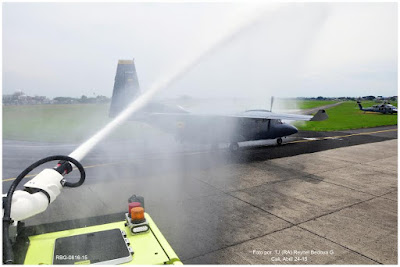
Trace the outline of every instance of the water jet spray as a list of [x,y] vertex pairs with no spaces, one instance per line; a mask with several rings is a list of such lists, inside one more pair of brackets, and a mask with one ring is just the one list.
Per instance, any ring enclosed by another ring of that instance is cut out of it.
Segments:
[[267,11],[276,10],[278,5],[272,6],[268,5],[253,11],[240,21],[237,22],[233,25],[223,34],[219,38],[215,40],[206,47],[194,53],[192,57],[187,60],[171,71],[169,74],[162,77],[156,82],[151,85],[149,89],[137,98],[124,110],[114,119],[110,122],[102,129],[89,139],[72,152],[69,156],[79,161],[87,155],[99,142],[105,138],[114,130],[131,116],[135,112],[146,105],[151,100],[154,95],[164,88],[166,88],[178,80],[196,66],[205,58],[223,46],[229,43],[238,35],[258,22],[265,15]]
[[[223,46],[230,42],[238,35],[260,20],[267,11],[276,10],[277,5],[271,6],[263,6],[261,9],[259,5],[245,16],[240,17],[241,21],[237,21],[230,25],[229,29],[205,47],[194,52],[192,56],[156,82],[152,84],[148,90],[137,98],[123,111],[103,128],[76,149],[68,156],[54,156],[45,158],[33,164],[23,171],[13,183],[10,188],[5,198],[3,198],[4,205],[3,228],[3,263],[14,263],[11,241],[9,237],[9,227],[14,221],[19,221],[33,216],[46,210],[49,204],[52,203],[61,192],[62,187],[66,186],[73,187],[80,186],[83,182],[85,178],[83,167],[79,162],[100,142],[125,121],[135,112],[146,105],[156,93],[172,84],[192,69],[205,58]],[[28,173],[42,164],[54,160],[62,160],[52,169],[45,169],[29,182],[25,184],[25,191],[15,191],[17,186]],[[76,166],[81,171],[81,178],[79,182],[75,183],[67,183],[63,176],[72,171],[72,166]]]

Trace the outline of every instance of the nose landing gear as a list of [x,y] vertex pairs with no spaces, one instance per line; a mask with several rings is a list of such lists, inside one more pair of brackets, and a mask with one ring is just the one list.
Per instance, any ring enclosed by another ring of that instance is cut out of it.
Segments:
[[229,150],[232,152],[237,152],[239,150],[239,146],[238,143],[231,143],[229,146]]
[[281,145],[282,143],[282,138],[278,138],[277,141],[277,145]]

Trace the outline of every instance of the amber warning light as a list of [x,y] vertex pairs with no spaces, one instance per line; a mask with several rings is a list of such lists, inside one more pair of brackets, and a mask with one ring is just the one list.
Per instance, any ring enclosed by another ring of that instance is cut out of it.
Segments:
[[131,210],[131,217],[132,223],[134,223],[135,224],[144,222],[145,219],[144,214],[144,209],[141,207],[133,207]]
[[133,234],[137,234],[147,232],[150,228],[150,227],[145,217],[144,208],[144,201],[143,197],[142,197],[134,195],[128,200],[128,213],[125,214],[126,220],[125,226],[129,227],[131,233]]

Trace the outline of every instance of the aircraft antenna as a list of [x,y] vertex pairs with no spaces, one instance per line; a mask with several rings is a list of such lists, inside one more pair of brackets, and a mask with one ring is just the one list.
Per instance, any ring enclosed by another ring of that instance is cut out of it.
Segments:
[[274,98],[275,97],[271,96],[271,101],[270,110],[272,113],[273,101],[274,103]]

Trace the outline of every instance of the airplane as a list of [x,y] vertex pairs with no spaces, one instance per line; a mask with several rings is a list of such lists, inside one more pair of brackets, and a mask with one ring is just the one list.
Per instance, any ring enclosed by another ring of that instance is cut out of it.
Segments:
[[[260,109],[248,110],[237,114],[225,115],[215,115],[195,114],[190,112],[179,106],[174,106],[153,102],[149,103],[132,116],[130,120],[137,121],[141,121],[158,127],[162,130],[173,134],[176,140],[182,142],[190,142],[206,144],[210,144],[216,149],[220,143],[229,143],[229,149],[233,152],[238,150],[240,142],[271,139],[276,139],[277,144],[281,145],[283,141],[282,138],[289,136],[298,132],[297,128],[289,124],[283,123],[282,120],[320,121],[329,118],[324,110],[320,110],[313,116],[309,115],[289,114],[281,114],[272,112],[273,98],[271,100],[271,110]],[[112,98],[109,113],[109,117],[115,117],[120,112],[132,101],[140,95],[140,90],[134,60],[119,60],[115,78]]]
[[357,101],[357,103],[360,109],[361,110],[365,112],[376,112],[386,114],[392,114],[396,113],[397,115],[397,107],[396,107],[392,105],[388,102],[384,102],[383,104],[375,105],[371,107],[365,108],[363,108],[360,101]]

